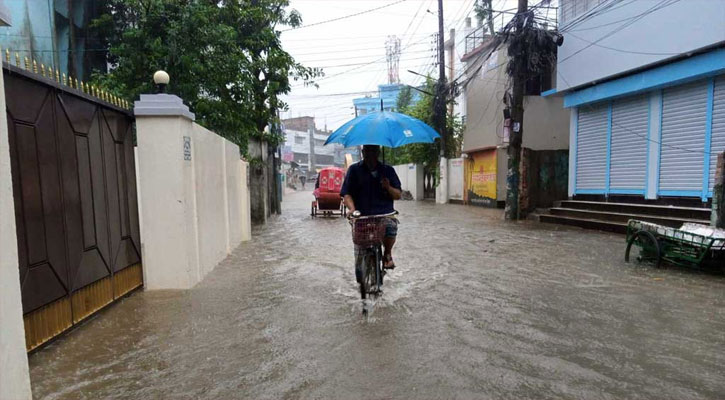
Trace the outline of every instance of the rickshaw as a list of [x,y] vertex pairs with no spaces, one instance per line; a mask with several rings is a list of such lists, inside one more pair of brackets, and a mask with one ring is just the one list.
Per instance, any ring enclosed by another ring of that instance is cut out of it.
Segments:
[[342,217],[346,216],[347,210],[342,200],[340,193],[345,173],[343,169],[338,167],[327,167],[320,170],[313,194],[315,198],[311,205],[311,215],[313,218],[319,215],[324,216],[329,216],[338,215]]

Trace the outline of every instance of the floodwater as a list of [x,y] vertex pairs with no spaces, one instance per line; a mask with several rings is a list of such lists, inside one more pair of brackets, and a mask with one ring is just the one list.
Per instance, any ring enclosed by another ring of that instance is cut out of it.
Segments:
[[354,280],[352,247],[347,223],[340,219],[312,219],[308,216],[311,192],[300,192],[285,197],[283,215],[253,232],[253,240],[243,244],[196,287],[188,291],[136,292],[29,358],[35,398],[196,399],[264,398],[393,399],[481,398],[540,399],[676,399],[725,398],[725,277],[671,267],[661,270],[623,263],[624,237],[531,222],[509,223],[500,220],[501,211],[456,205],[438,205],[426,202],[400,202],[399,244],[395,253],[398,267],[386,277],[385,291],[367,318],[361,315],[362,306]]

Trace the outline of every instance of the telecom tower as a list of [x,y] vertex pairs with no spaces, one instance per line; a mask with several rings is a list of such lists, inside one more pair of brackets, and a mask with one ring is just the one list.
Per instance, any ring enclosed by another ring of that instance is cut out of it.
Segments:
[[388,83],[391,84],[395,83],[399,83],[399,64],[401,52],[401,40],[394,35],[387,37],[386,44],[386,53],[388,68]]

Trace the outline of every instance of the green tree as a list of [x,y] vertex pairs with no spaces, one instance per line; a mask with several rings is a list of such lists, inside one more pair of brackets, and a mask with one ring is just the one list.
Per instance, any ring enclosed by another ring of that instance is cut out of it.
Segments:
[[[419,99],[415,102],[412,90],[409,86],[404,87],[398,95],[397,108],[399,112],[409,115],[422,121],[433,127],[434,103],[434,97],[428,93],[434,93],[436,83],[433,79],[428,78],[416,95]],[[386,157],[389,151],[392,155],[390,162],[386,159],[386,163],[392,164],[419,163],[431,168],[438,164],[439,158],[438,144],[417,143],[386,151]],[[445,153],[447,158],[454,158],[460,156],[461,147],[464,127],[460,116],[447,113],[446,128],[449,133]],[[452,100],[447,101],[451,104]]]
[[95,82],[128,99],[135,99],[142,93],[152,93],[154,89],[151,75],[158,69],[165,69],[171,77],[168,91],[181,97],[196,115],[197,122],[238,144],[245,150],[249,136],[263,138],[275,146],[281,139],[276,126],[278,110],[285,110],[287,105],[278,98],[291,90],[290,82],[297,80],[313,84],[312,80],[323,73],[319,70],[307,68],[297,62],[281,47],[279,26],[300,26],[302,17],[295,10],[287,11],[288,0],[110,0],[104,3],[105,11],[93,24],[94,33],[105,39],[110,49],[108,59],[112,70],[107,74],[94,76]]

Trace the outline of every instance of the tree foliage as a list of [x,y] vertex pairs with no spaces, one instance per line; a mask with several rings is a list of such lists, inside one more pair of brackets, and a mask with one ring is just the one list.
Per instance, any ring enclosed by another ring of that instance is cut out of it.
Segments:
[[97,83],[128,99],[136,99],[141,93],[154,93],[154,87],[151,77],[156,70],[162,69],[168,72],[171,78],[168,91],[181,97],[196,115],[196,121],[245,148],[249,137],[262,138],[275,145],[283,138],[273,129],[277,122],[277,112],[286,110],[286,104],[279,99],[281,95],[289,92],[293,81],[313,82],[314,78],[322,74],[321,70],[308,68],[298,63],[281,47],[279,26],[298,27],[301,23],[299,12],[287,10],[288,0],[110,0],[104,3],[105,11],[92,25],[96,33],[105,40],[110,49],[108,59],[111,69],[108,74],[93,76]]
[[[402,89],[398,95],[397,108],[398,112],[404,113],[420,120],[431,126],[434,126],[434,96],[427,93],[434,93],[436,82],[429,77],[421,89],[426,92],[419,91],[414,95],[411,88],[407,86]],[[386,163],[393,165],[412,163],[422,164],[428,167],[434,167],[439,162],[439,144],[416,143],[407,145],[396,149],[386,149],[386,157]],[[446,120],[446,128],[448,132],[445,154],[447,158],[454,158],[460,156],[463,134],[463,122],[460,116],[447,113]],[[452,100],[448,100],[448,104],[452,104]],[[417,103],[413,98],[418,97]],[[392,154],[389,159],[387,154]]]

